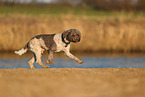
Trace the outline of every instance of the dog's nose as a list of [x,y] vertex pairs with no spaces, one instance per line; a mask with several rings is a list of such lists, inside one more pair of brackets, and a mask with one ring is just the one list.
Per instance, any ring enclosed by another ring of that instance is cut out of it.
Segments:
[[78,37],[77,36],[74,40],[76,43],[80,41],[80,38]]

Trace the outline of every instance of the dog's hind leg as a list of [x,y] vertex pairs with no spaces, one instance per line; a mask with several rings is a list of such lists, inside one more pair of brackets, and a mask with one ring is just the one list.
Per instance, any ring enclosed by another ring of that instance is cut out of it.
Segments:
[[45,60],[44,63],[53,64],[53,53],[55,52],[51,51],[48,51],[48,59],[50,60]]
[[33,56],[32,59],[28,62],[30,67],[30,68],[34,68],[33,63],[35,62],[35,58]]
[[36,60],[36,56],[34,52],[33,55],[32,59],[28,62],[30,67],[30,68],[34,68],[34,66],[33,65]]
[[41,48],[40,50],[36,50],[34,53],[36,54],[36,63],[37,63],[44,68],[49,68],[49,66],[44,65],[41,60]]

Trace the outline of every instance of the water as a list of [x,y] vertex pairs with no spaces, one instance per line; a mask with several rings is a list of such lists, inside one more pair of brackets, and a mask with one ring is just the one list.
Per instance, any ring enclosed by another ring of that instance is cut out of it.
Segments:
[[[80,59],[84,61],[84,63],[83,64],[79,64],[73,60],[65,57],[58,57],[54,58],[54,64],[44,64],[50,66],[50,68],[73,68],[71,67],[78,68],[118,68],[116,67],[125,68],[129,68],[127,67],[136,68],[145,68],[145,56],[137,56],[139,55],[133,56],[124,56],[116,55],[118,56],[107,55],[97,56],[99,55],[94,56],[88,55],[90,56],[84,55],[86,56],[82,55],[84,56],[79,56]],[[30,68],[27,62],[31,59],[30,58],[29,56],[28,58],[26,54],[25,56],[27,57],[22,57],[18,58],[20,56],[14,57],[0,57],[0,69],[4,69],[17,68]],[[41,66],[36,63],[34,65],[35,68],[42,68]],[[45,58],[42,58],[42,61],[46,60],[47,58],[43,57]]]

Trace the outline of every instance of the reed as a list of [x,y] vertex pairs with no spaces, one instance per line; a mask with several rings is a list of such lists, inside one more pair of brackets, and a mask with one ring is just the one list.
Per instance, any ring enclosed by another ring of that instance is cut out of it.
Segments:
[[60,15],[56,17],[48,16],[40,16],[38,17],[29,15],[15,14],[14,14],[6,16],[7,15],[0,15],[0,51],[11,51],[19,49],[23,47],[29,40],[32,37],[39,34],[62,33],[65,30],[73,28],[80,30],[82,34],[82,39],[80,43],[76,44],[72,44],[71,50],[76,51],[90,51],[94,52],[101,51],[108,51],[115,52],[113,51],[125,52],[129,52],[138,51],[142,52],[145,51],[145,20],[143,17],[139,17],[139,16],[135,18],[128,16],[121,16],[115,17],[111,16],[108,18],[106,17],[104,18],[92,16],[74,16],[69,14],[67,15]]

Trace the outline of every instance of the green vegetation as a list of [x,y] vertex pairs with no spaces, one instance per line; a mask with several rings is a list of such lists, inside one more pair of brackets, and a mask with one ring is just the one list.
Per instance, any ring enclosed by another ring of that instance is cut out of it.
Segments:
[[46,14],[51,15],[51,14],[54,15],[67,14],[82,15],[103,15],[105,14],[106,15],[111,13],[104,13],[97,11],[94,9],[90,7],[82,7],[76,6],[78,7],[66,6],[55,6],[49,5],[51,6],[47,5],[48,6],[44,5],[21,5],[9,6],[1,5],[0,8],[0,13],[3,14],[26,14],[37,15],[44,14],[48,15]]
[[79,6],[73,6],[75,7],[66,5],[65,6],[61,5],[0,5],[0,14],[6,14],[4,15],[15,14],[23,14],[37,16],[44,15],[48,16],[46,15],[64,15],[68,14],[73,15],[88,16],[89,18],[89,16],[106,17],[106,16],[109,17],[117,17],[121,15],[122,15],[126,16],[131,15],[131,17],[143,16],[144,18],[145,14],[145,13],[133,12],[134,13],[128,12],[112,12],[97,10],[94,8],[90,6],[85,7]]

